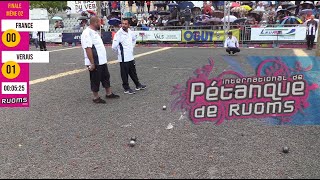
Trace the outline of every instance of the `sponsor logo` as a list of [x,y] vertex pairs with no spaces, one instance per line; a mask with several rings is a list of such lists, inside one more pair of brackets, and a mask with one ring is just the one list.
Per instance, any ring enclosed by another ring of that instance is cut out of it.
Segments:
[[[288,30],[289,29],[264,29],[261,31],[259,36],[294,36],[296,33],[296,29],[292,28],[294,29],[292,29],[289,31]],[[285,31],[287,31],[289,32],[287,32]]]
[[162,34],[156,33],[154,35],[155,39],[159,40],[157,39],[162,40],[166,37]]
[[1,101],[2,104],[19,104],[24,103],[22,104],[28,103],[28,98],[26,97],[24,98],[2,98]]
[[77,39],[81,39],[81,36],[79,35],[75,35],[77,36],[74,36],[75,41]]

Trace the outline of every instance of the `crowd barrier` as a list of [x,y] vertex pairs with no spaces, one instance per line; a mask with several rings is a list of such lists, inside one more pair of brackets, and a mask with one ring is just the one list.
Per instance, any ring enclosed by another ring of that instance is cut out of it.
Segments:
[[[212,26],[190,27],[184,27],[184,29],[174,29],[177,27],[162,27],[158,29],[150,31],[143,31],[139,28],[135,28],[135,33],[137,37],[137,42],[164,42],[187,43],[194,43],[201,42],[199,43],[214,42],[223,42],[226,36],[222,26]],[[275,25],[268,25],[265,27],[241,26],[231,26],[231,30],[234,36],[238,38],[239,42],[243,44],[253,42],[274,43],[275,41],[280,42],[304,42],[306,38],[306,32],[307,28],[303,25],[281,25],[283,26]],[[73,33],[46,33],[46,42],[63,43],[81,43],[81,32],[75,32]],[[102,38],[104,43],[107,44],[111,43],[115,32],[106,31],[102,33]],[[318,42],[316,37],[314,42]],[[316,36],[317,38],[318,31],[317,32]]]

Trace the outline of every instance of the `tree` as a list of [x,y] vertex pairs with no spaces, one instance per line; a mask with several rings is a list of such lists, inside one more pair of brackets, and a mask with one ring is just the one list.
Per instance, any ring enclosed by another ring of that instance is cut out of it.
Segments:
[[48,13],[52,16],[53,16],[58,12],[64,10],[67,5],[67,1],[30,1],[30,7],[31,9],[36,8],[42,8],[46,9]]

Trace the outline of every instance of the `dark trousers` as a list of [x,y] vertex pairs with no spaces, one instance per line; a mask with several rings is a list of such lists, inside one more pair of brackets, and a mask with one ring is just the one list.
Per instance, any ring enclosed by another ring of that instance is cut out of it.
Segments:
[[314,45],[315,35],[308,35],[306,36],[307,42],[307,46],[308,48],[312,49]]
[[150,5],[147,5],[148,14],[150,11]]
[[46,42],[44,41],[39,41],[40,51],[47,51],[46,44]]
[[231,51],[234,55],[236,52],[240,52],[240,49],[236,47],[229,47],[226,49],[226,53],[227,52],[230,54]]
[[135,61],[133,59],[132,61],[126,62],[121,62],[120,64],[120,68],[121,76],[123,83],[123,88],[126,90],[130,89],[130,87],[128,81],[128,75],[130,75],[131,79],[132,79],[136,86],[136,87],[141,85],[138,78],[136,71],[135,65]]
[[109,73],[107,64],[103,64],[105,65],[96,65],[94,70],[93,71],[89,71],[90,75],[90,80],[91,90],[94,92],[99,92],[100,86],[100,82],[104,88],[109,88],[110,86],[110,73]]

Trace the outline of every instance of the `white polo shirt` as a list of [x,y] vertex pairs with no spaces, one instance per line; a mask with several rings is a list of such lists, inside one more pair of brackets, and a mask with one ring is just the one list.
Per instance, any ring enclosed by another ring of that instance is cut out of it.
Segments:
[[133,51],[136,44],[137,35],[132,31],[129,28],[127,33],[121,27],[120,30],[118,30],[114,37],[112,45],[112,48],[114,52],[118,52],[118,62],[128,62],[134,60],[134,56]]
[[107,55],[106,50],[101,37],[100,36],[97,31],[92,30],[90,27],[88,27],[82,32],[81,39],[81,44],[84,51],[85,65],[87,66],[91,65],[91,63],[87,56],[85,48],[89,47],[92,48],[92,49],[95,65],[102,65],[107,63]]
[[228,36],[226,40],[225,39],[224,47],[228,48],[226,47],[238,47],[239,49],[239,44],[237,38],[234,36],[232,36],[231,40]]

